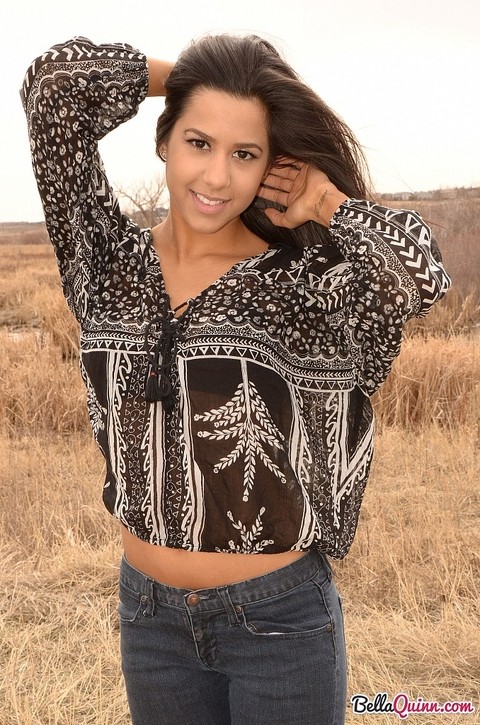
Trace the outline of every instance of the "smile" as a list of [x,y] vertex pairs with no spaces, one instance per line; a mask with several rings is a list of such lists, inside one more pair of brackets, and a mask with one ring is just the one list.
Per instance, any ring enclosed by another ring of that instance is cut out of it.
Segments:
[[199,193],[192,191],[193,194],[201,203],[206,205],[215,207],[226,203],[226,200],[220,199],[211,199]]

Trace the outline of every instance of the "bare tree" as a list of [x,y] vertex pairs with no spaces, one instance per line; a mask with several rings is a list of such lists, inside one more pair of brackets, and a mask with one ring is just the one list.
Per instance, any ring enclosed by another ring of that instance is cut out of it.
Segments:
[[126,188],[120,185],[115,187],[115,192],[122,203],[125,199],[124,207],[131,207],[127,210],[130,216],[142,227],[153,227],[165,218],[167,210],[163,205],[167,199],[167,194],[165,178],[160,175],[155,178],[138,182],[132,187]]

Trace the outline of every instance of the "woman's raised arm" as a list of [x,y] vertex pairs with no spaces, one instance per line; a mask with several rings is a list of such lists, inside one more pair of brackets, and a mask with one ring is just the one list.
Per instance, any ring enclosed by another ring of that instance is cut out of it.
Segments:
[[149,79],[148,80],[148,87],[147,96],[166,96],[166,91],[164,83],[171,71],[174,64],[172,62],[149,57],[148,56],[147,61]]
[[43,206],[48,233],[55,249],[64,292],[70,307],[79,320],[83,320],[106,284],[113,257],[125,234],[128,221],[122,215],[117,201],[108,181],[98,149],[98,141],[117,126],[134,116],[147,92],[148,73],[145,55],[126,44],[96,45],[85,38],[78,37],[54,46],[33,61],[27,71],[21,93],[27,118],[33,168]]

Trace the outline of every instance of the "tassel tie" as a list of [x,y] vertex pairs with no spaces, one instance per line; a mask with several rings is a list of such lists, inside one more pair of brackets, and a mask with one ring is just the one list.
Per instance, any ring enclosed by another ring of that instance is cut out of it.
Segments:
[[[173,315],[176,311],[187,304],[186,302],[176,308],[173,312],[169,310],[167,317],[161,316],[154,318],[147,327],[145,335],[145,348],[150,366],[145,387],[145,400],[150,403],[161,401],[166,412],[172,410],[175,400],[173,387],[170,380],[171,367],[177,353],[178,342],[183,340],[183,332],[180,327],[178,318]],[[154,328],[159,328],[159,334],[152,351],[149,342],[150,337],[154,336]]]

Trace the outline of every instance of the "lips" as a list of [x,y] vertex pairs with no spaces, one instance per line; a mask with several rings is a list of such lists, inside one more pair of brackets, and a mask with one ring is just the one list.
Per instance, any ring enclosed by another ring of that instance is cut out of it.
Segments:
[[212,197],[190,190],[196,207],[203,213],[208,214],[213,214],[221,212],[225,207],[229,200]]
[[208,197],[197,192],[193,192],[193,193],[201,202],[210,206],[217,206],[226,202],[222,199],[216,199]]

